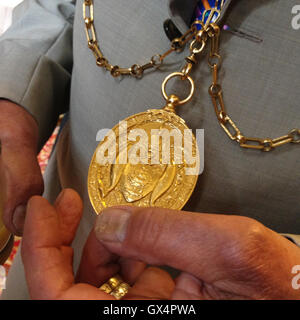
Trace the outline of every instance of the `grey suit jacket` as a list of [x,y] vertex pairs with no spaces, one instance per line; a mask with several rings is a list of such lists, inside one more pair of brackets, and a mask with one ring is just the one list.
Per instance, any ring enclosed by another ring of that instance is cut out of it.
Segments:
[[[41,146],[50,134],[60,113],[70,110],[69,120],[63,129],[45,175],[45,196],[53,201],[61,188],[72,187],[80,193],[84,200],[84,214],[75,243],[75,264],[77,265],[84,241],[92,226],[95,216],[88,199],[86,184],[89,162],[97,144],[96,133],[100,129],[113,127],[119,120],[152,107],[161,107],[164,101],[160,93],[161,83],[165,76],[181,67],[187,51],[169,58],[167,65],[157,72],[150,72],[142,80],[130,79],[117,80],[96,66],[94,57],[87,47],[82,16],[82,0],[75,9],[74,1],[54,0],[27,0],[16,11],[14,24],[0,39],[0,97],[12,100],[24,107],[37,119],[40,128]],[[233,28],[259,38],[259,43],[226,31],[222,33],[221,53],[224,58],[221,79],[224,90],[224,96],[228,111],[246,136],[275,137],[300,126],[299,100],[300,96],[300,54],[300,32],[291,28],[292,4],[284,0],[233,0],[223,21]],[[205,128],[205,168],[192,197],[184,209],[193,211],[243,215],[256,219],[275,231],[293,234],[300,234],[300,170],[299,145],[288,145],[269,153],[241,149],[226,136],[217,121],[207,90],[211,82],[210,70],[204,58],[192,75],[196,83],[196,94],[192,102],[180,109],[179,113],[192,129]],[[172,17],[182,31],[187,28],[185,22],[190,20],[195,0],[185,0],[185,7],[181,9],[183,1],[95,0],[95,24],[101,47],[113,65],[128,66],[146,61],[154,54],[164,52],[170,45],[162,26],[165,19]],[[8,280],[6,298],[24,298],[26,294],[21,264],[19,256]],[[182,90],[176,83],[173,90]]]

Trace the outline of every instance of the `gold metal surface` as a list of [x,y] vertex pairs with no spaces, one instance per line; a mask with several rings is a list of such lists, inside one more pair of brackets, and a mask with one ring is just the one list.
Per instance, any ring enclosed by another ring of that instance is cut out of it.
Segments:
[[111,278],[99,288],[102,291],[113,296],[114,297],[118,300],[122,299],[128,292],[130,288],[130,285],[123,281],[121,277],[119,275],[115,275],[115,276]]
[[[181,164],[176,164],[174,160],[177,156],[175,150],[179,151],[174,146],[174,140],[171,144],[170,164],[164,163],[162,159],[163,141],[159,146],[159,164],[151,164],[151,158],[153,151],[150,147],[150,142],[153,137],[150,130],[156,129],[159,133],[163,130],[179,130],[183,136],[184,130],[189,129],[183,120],[173,112],[166,109],[154,109],[131,116],[126,119],[128,135],[132,129],[143,129],[147,134],[149,143],[145,152],[148,158],[148,164],[139,163],[137,164],[128,163],[124,164],[118,164],[121,152],[125,152],[129,154],[135,143],[132,141],[128,141],[127,150],[122,150],[118,147],[115,163],[102,165],[97,162],[97,151],[106,141],[105,139],[98,145],[91,162],[88,174],[88,189],[90,200],[95,211],[98,215],[104,208],[117,205],[132,205],[144,207],[153,206],[176,209],[181,209],[189,199],[195,187],[197,181],[198,175],[186,175],[186,168],[193,168],[195,165],[188,164],[183,160]],[[193,157],[199,156],[195,138],[192,134],[192,153]],[[118,124],[111,130],[115,133],[117,145],[119,145],[120,139],[120,129]],[[183,152],[182,148],[179,152]]]
[[114,290],[116,288],[123,282],[122,278],[118,275],[114,275],[116,276],[110,278],[107,282],[110,287]]
[[169,80],[175,77],[179,77],[182,81],[186,79],[188,80],[191,86],[190,92],[188,96],[185,99],[178,101],[177,105],[182,105],[190,101],[194,94],[195,88],[194,82],[192,78],[184,73],[180,72],[174,72],[166,77],[163,82],[162,85],[162,92],[163,96],[167,101],[169,100],[169,96],[166,92],[166,86]]
[[122,283],[114,290],[110,293],[113,296],[118,300],[122,299],[129,291],[130,287],[127,283],[124,282]]
[[108,294],[110,294],[113,290],[108,283],[104,283],[99,289],[104,292]]

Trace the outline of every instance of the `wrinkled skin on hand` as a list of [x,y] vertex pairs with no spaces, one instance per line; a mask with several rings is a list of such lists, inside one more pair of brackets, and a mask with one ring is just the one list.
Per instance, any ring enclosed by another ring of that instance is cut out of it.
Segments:
[[37,160],[38,125],[32,116],[23,108],[9,101],[0,99],[0,137],[2,148],[0,159],[0,180],[1,204],[3,212],[3,221],[6,227],[13,233],[18,235],[22,235],[27,203],[31,196],[43,194],[43,181],[40,169]]
[[[100,286],[116,273],[120,273],[124,280],[133,286],[125,298],[132,299],[300,299],[300,292],[292,288],[292,267],[300,264],[300,249],[288,240],[254,220],[246,217],[185,212],[156,208],[119,207],[106,209],[100,214],[83,250],[81,263],[76,276],[72,267],[73,250],[70,245],[75,235],[82,211],[82,202],[77,193],[71,190],[64,190],[53,206],[41,197],[34,197],[29,201],[22,245],[22,254],[30,296],[35,299],[113,299],[113,297],[99,290]],[[181,270],[179,277],[173,281],[169,274],[159,268],[162,264]],[[146,264],[155,265],[147,269]]]

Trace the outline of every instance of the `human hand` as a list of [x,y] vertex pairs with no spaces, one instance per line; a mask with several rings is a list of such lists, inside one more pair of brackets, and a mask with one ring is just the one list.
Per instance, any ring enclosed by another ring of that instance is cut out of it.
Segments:
[[[125,280],[134,286],[125,297],[129,299],[286,299],[299,299],[299,292],[292,288],[292,267],[300,262],[299,248],[284,238],[254,220],[245,217],[179,212],[165,209],[124,207],[106,209],[97,219],[95,229],[90,235],[85,247],[79,271],[75,280],[72,268],[72,250],[70,246],[80,219],[82,204],[77,194],[67,189],[58,199],[54,207],[41,197],[35,197],[29,201],[22,248],[22,255],[31,298],[46,299],[112,299],[112,297],[98,290],[98,287],[119,271]],[[157,268],[145,268],[145,262],[154,265],[168,265],[182,271],[175,284],[167,273]]]
[[96,236],[109,251],[125,258],[140,260],[152,265],[167,265],[182,271],[180,275],[176,280],[176,286],[170,298],[174,299],[300,299],[300,291],[292,288],[292,267],[300,264],[300,249],[293,243],[254,220],[249,218],[238,216],[194,213],[155,208],[116,207],[104,210],[97,219],[95,230]]
[[43,181],[40,169],[37,160],[38,125],[32,116],[25,110],[21,107],[9,101],[0,99],[0,139],[1,143],[0,162],[0,204],[3,209],[3,220],[6,227],[13,233],[21,236],[24,223],[27,201],[31,196],[43,193]]
[[28,205],[21,250],[30,296],[34,299],[72,299],[113,300],[114,298],[98,289],[107,280],[119,272],[124,280],[133,286],[125,299],[169,299],[174,289],[174,282],[166,272],[157,268],[146,268],[145,263],[130,259],[120,258],[107,250],[96,238],[94,232],[91,232],[83,252],[82,259],[76,278],[73,271],[72,264],[73,251],[71,247],[71,243],[75,235],[82,213],[82,202],[77,193],[67,188],[60,195],[53,206],[46,200],[41,197],[36,196],[30,199]]

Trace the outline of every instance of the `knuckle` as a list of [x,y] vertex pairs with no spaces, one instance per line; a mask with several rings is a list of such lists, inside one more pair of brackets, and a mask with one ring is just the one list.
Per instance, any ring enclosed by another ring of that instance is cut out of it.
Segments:
[[265,247],[266,242],[267,238],[267,231],[266,227],[257,221],[253,219],[248,218],[245,222],[245,235],[242,242],[243,248],[245,252],[254,251],[256,252],[261,250],[261,249]]
[[231,279],[238,282],[243,281],[249,288],[251,292],[255,295],[256,299],[260,299],[266,297],[273,297],[277,295],[274,285],[274,281],[276,281],[276,276],[274,272],[270,272],[270,267],[278,269],[283,268],[282,259],[284,256],[273,232],[258,221],[248,218],[243,220],[242,234],[240,234],[240,240],[236,239],[234,249],[231,250],[231,255],[227,256],[225,262],[230,271],[230,275]]
[[239,268],[254,267],[258,265],[268,249],[268,229],[263,225],[257,221],[253,219],[245,217],[239,217],[236,221],[239,231],[234,233],[234,234],[223,249],[227,252],[224,255],[228,263]]
[[229,219],[234,219],[230,225],[232,226],[228,230],[227,234],[224,239],[224,245],[223,249],[225,258],[227,256],[229,261],[233,262],[232,258],[236,258],[237,261],[242,261],[255,254],[259,249],[264,241],[265,235],[265,227],[257,221],[253,219],[245,217],[229,217]]

